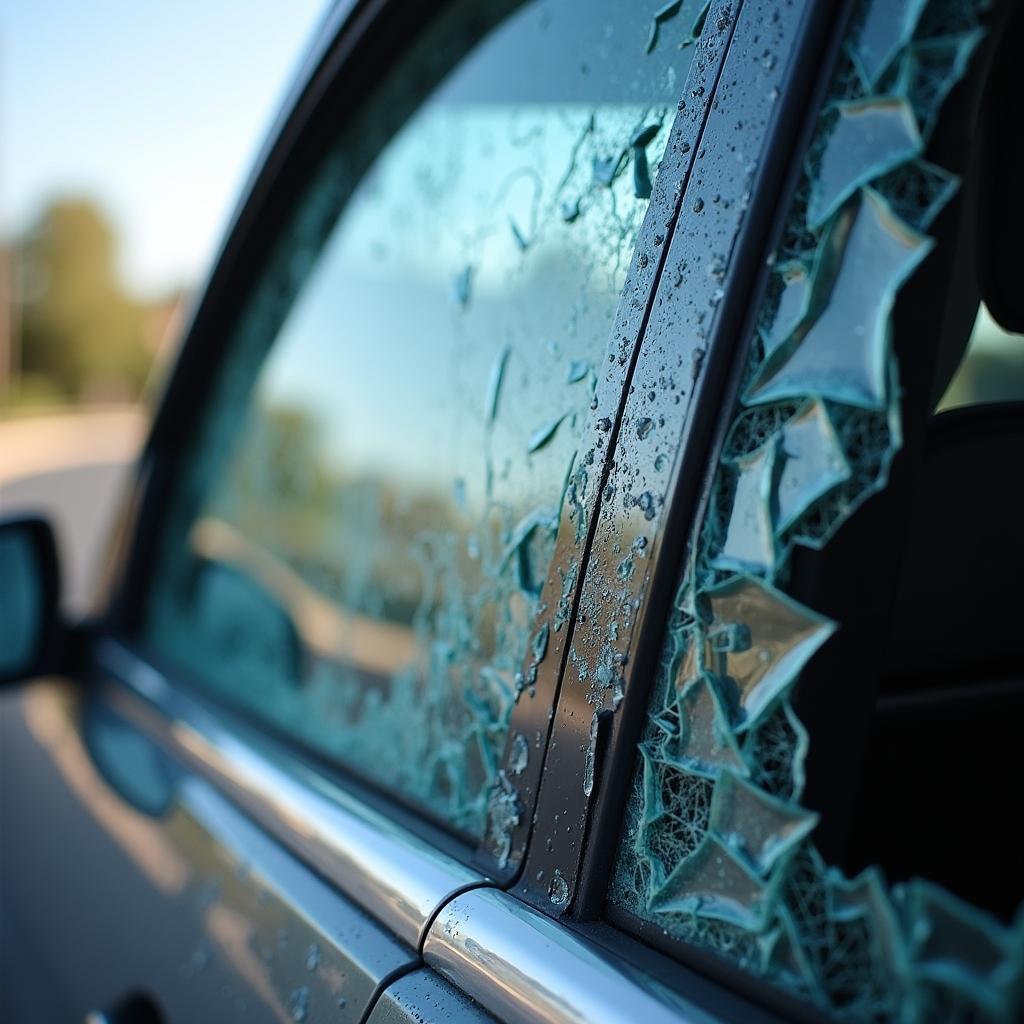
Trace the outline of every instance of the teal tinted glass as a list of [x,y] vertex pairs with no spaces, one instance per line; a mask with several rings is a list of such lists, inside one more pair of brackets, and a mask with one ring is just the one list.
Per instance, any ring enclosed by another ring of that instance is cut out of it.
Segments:
[[146,638],[167,659],[185,667],[205,686],[469,835],[480,835],[525,657],[534,610],[551,558],[559,512],[617,302],[689,63],[697,3],[672,5],[655,21],[614,0],[554,0],[520,5],[462,4],[448,10],[391,72],[376,98],[354,117],[306,195],[269,269],[247,304],[166,516],[145,623]]

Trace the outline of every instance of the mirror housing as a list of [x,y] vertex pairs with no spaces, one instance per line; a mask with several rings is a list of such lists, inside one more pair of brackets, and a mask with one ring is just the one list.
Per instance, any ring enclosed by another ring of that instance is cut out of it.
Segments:
[[0,518],[0,684],[13,682],[50,671],[58,663],[57,654],[62,632],[58,617],[60,581],[57,551],[53,531],[48,521],[39,517]]

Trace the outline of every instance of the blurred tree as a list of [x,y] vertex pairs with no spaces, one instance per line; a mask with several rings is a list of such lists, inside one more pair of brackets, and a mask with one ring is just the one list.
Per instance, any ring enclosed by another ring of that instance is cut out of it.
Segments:
[[26,382],[47,383],[62,397],[76,399],[136,399],[153,358],[145,343],[145,309],[123,291],[116,273],[116,239],[111,225],[97,207],[86,200],[60,200],[49,205],[20,241],[17,257],[20,270],[21,334],[20,370]]

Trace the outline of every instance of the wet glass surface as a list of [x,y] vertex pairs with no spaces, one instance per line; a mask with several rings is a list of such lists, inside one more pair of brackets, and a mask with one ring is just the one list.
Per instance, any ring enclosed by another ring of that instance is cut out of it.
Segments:
[[[416,68],[402,67],[347,133],[300,205],[291,234],[242,318],[208,418],[199,427],[185,479],[172,505],[147,622],[147,636],[166,657],[187,666],[203,684],[469,834],[479,835],[505,742],[510,708],[532,681],[520,671],[531,648],[536,663],[545,657],[548,625],[533,626],[582,427],[609,341],[612,318],[688,67],[695,4],[667,4],[651,41],[648,20],[625,5],[573,2],[525,4],[491,32],[389,138],[389,95],[418,104]],[[425,34],[415,60],[437,66],[436,49],[452,50],[456,15],[448,15],[450,36]],[[515,764],[536,754],[522,736]]]

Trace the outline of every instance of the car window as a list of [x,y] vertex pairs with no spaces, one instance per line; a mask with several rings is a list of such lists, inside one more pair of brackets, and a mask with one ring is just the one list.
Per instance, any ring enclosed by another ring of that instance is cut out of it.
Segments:
[[[943,107],[984,39],[986,3],[937,1],[909,5],[861,0],[853,17],[768,274],[769,283],[707,499],[677,581],[640,742],[608,899],[612,919],[680,952],[717,957],[831,1013],[855,1020],[1019,1020],[1024,942],[1020,864],[1024,846],[1014,781],[1023,649],[1009,618],[1020,604],[1011,583],[1021,572],[1019,461],[1024,439],[1017,406],[931,417],[912,375],[935,345],[897,327],[945,327],[933,284],[956,244],[941,214],[961,184],[957,176],[925,159]],[[828,763],[840,784],[860,787],[842,857],[833,808],[824,803],[810,767]],[[877,676],[846,677],[837,653],[858,645],[878,661]],[[964,342],[978,304],[976,283],[953,280],[967,294]],[[869,706],[870,728],[858,717],[842,718],[851,696]],[[982,309],[974,345],[996,332]],[[868,608],[839,616],[860,595]],[[1019,397],[1004,390],[981,400]],[[1009,353],[1010,338],[991,344]]]
[[[546,637],[531,630],[582,428],[605,352],[616,304],[689,63],[700,4],[668,4],[652,19],[612,0],[515,4],[456,4],[388,74],[378,96],[352,118],[298,205],[291,227],[246,304],[167,507],[144,619],[144,638],[163,659],[188,671],[197,683],[471,837],[482,832],[488,793],[504,748],[509,710],[528,682],[519,674],[530,647],[542,659]],[[492,22],[466,56],[455,62],[486,19]],[[435,84],[444,60],[456,66]]]

